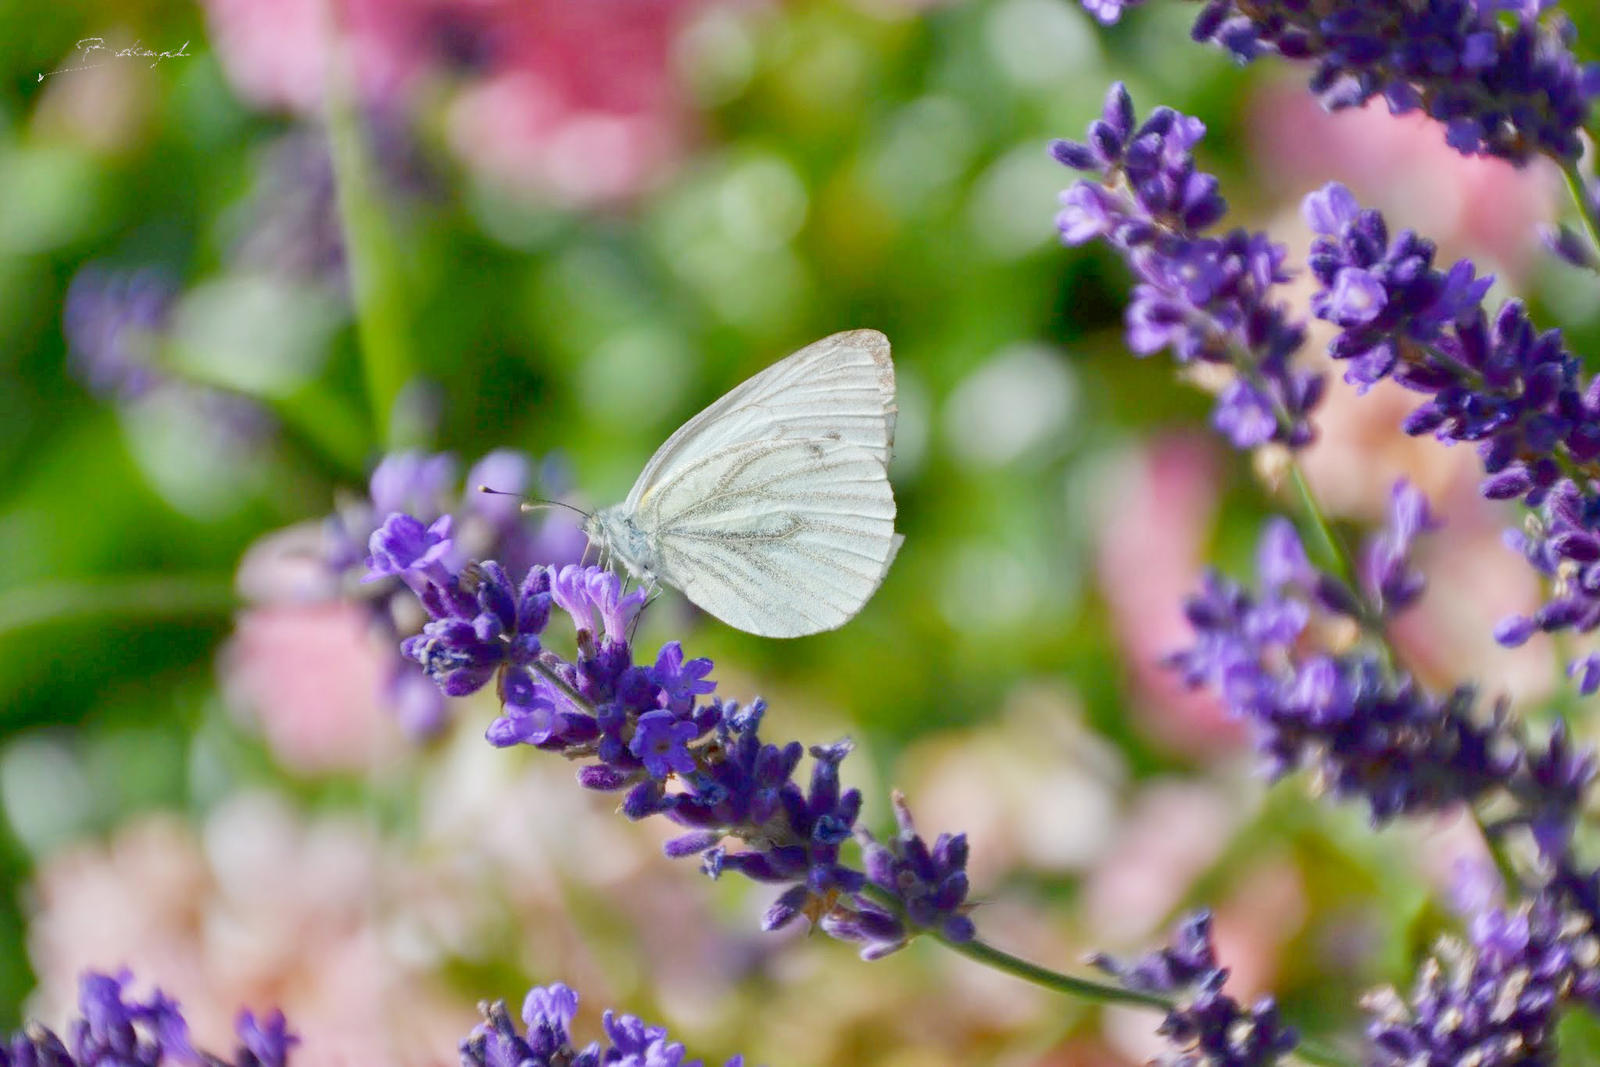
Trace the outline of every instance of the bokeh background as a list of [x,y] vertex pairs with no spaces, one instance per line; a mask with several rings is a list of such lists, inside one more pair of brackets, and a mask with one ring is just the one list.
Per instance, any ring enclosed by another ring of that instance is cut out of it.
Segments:
[[[652,606],[639,639],[713,657],[726,696],[768,698],[773,737],[859,742],[845,776],[867,792],[867,824],[886,826],[890,788],[906,790],[924,831],[968,831],[980,931],[994,943],[1064,969],[1090,951],[1147,948],[1188,905],[1211,903],[1239,991],[1275,990],[1292,1018],[1317,1032],[1351,1026],[1360,991],[1408,975],[1419,950],[1454,921],[1445,889],[1474,840],[1451,823],[1369,834],[1360,813],[1317,804],[1301,779],[1269,788],[1252,774],[1248,740],[1206,700],[1181,692],[1157,662],[1187,637],[1178,605],[1208,559],[1247,568],[1273,473],[1219,446],[1204,427],[1207,397],[1121,347],[1126,274],[1108,255],[1055,242],[1055,194],[1072,180],[1044,151],[1050,137],[1080,136],[1113,79],[1127,80],[1141,112],[1163,103],[1200,115],[1237,222],[1268,229],[1304,257],[1299,197],[1334,177],[1457,255],[1472,254],[1586,350],[1600,350],[1593,281],[1542,260],[1533,227],[1562,210],[1553,174],[1457,158],[1429,125],[1369,111],[1325,117],[1281,63],[1243,69],[1187,40],[1193,5],[1155,2],[1107,31],[1066,0],[756,2],[749,0],[232,0],[0,4],[0,1024],[62,1020],[81,968],[129,966],[182,999],[204,1043],[223,1048],[235,1007],[281,1005],[305,1037],[298,1064],[451,1064],[478,1001],[565,979],[586,998],[666,1023],[700,1055],[779,1064],[1118,1064],[1151,1054],[1153,1015],[1082,1008],[923,944],[871,966],[828,939],[756,930],[771,893],[660,856],[663,827],[626,824],[561,761],[487,747],[488,698],[460,701],[425,741],[368,613],[320,567],[322,520],[359,498],[386,452],[450,453],[458,479],[486,453],[513,448],[528,458],[528,489],[594,507],[620,498],[656,444],[699,407],[781,355],[834,330],[871,325],[893,340],[902,410],[893,474],[906,545],[878,597],[843,631],[795,642],[761,641],[696,616],[672,595]],[[1340,383],[1324,413],[1310,476],[1340,523],[1372,522],[1400,473],[1419,481],[1451,524],[1429,549],[1433,591],[1404,627],[1412,668],[1434,683],[1475,676],[1529,708],[1550,692],[1552,651],[1494,649],[1488,628],[1534,594],[1497,532],[1509,517],[1475,500],[1471,457],[1397,435],[1407,397],[1380,389],[1358,403]],[[582,547],[557,517],[539,535],[552,559]],[[375,294],[358,324],[352,292]]]

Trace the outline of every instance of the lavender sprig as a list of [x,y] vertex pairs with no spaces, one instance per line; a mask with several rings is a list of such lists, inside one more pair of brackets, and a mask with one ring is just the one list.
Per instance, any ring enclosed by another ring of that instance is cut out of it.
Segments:
[[1223,991],[1230,971],[1219,965],[1211,936],[1211,915],[1203,910],[1183,919],[1170,946],[1127,964],[1096,954],[1090,961],[1134,991],[1178,995],[1158,1031],[1173,1047],[1154,1062],[1162,1067],[1271,1067],[1284,1061],[1300,1044],[1296,1031],[1280,1020],[1274,999],[1265,995],[1247,1009]]
[[188,1026],[177,1003],[157,989],[142,1001],[127,993],[133,976],[125,971],[115,976],[92,972],[84,973],[79,982],[79,1016],[68,1023],[65,1039],[35,1022],[0,1044],[0,1067],[173,1067],[178,1064],[214,1067],[286,1067],[290,1050],[300,1039],[288,1030],[281,1011],[260,1017],[241,1010],[234,1027],[240,1043],[231,1062],[195,1050],[190,1043]]
[[[1314,65],[1309,87],[1329,110],[1358,107],[1381,95],[1395,115],[1420,110],[1444,125],[1446,141],[1461,154],[1495,156],[1521,165],[1539,153],[1564,163],[1576,160],[1581,150],[1580,132],[1600,87],[1600,65],[1579,63],[1571,50],[1575,31],[1550,0],[1425,0],[1400,4],[1391,0],[1352,0],[1337,4],[1308,3],[1304,0],[1209,0],[1190,31],[1196,41],[1216,43],[1246,63],[1268,52]],[[1084,0],[1085,7],[1102,22],[1113,22],[1138,0]]]
[[[511,450],[497,450],[482,457],[468,472],[463,492],[453,456],[418,452],[392,452],[373,468],[367,497],[343,500],[323,525],[323,564],[332,587],[366,606],[373,626],[399,643],[406,602],[426,591],[430,579],[445,580],[462,566],[469,553],[496,557],[521,571],[536,562],[558,560],[573,552],[549,527],[531,527],[523,522],[515,496],[481,494],[472,488],[483,483],[509,494],[522,494],[540,480],[547,494],[560,474],[547,463],[540,471],[529,457]],[[386,675],[385,694],[404,728],[415,737],[428,737],[442,728],[448,720],[445,692],[429,684],[413,663],[398,655]],[[399,514],[402,518],[389,522],[383,517]]]
[[[1519,499],[1539,513],[1524,532],[1509,538],[1535,568],[1553,580],[1553,597],[1530,617],[1505,619],[1495,633],[1503,644],[1516,646],[1539,630],[1590,632],[1600,626],[1600,383],[1584,375],[1558,330],[1536,331],[1521,301],[1507,301],[1491,319],[1483,303],[1491,279],[1478,277],[1471,261],[1460,260],[1444,271],[1434,265],[1435,245],[1408,230],[1391,239],[1382,214],[1362,208],[1344,187],[1333,183],[1306,199],[1305,216],[1317,234],[1309,263],[1320,288],[1312,300],[1316,314],[1341,328],[1328,351],[1348,364],[1345,378],[1363,388],[1389,377],[1429,398],[1402,423],[1406,433],[1475,444],[1486,473],[1480,490],[1490,499]],[[1581,670],[1580,681],[1586,694],[1600,686],[1600,672]]]
[[[462,1067],[578,1067],[701,1067],[702,1060],[687,1060],[684,1045],[670,1040],[666,1028],[647,1024],[635,1016],[607,1011],[603,1015],[604,1042],[592,1042],[581,1049],[574,1045],[569,1030],[580,1000],[576,992],[562,983],[531,989],[525,998],[521,1014],[524,1028],[519,1032],[503,1000],[479,1005],[484,1020],[460,1046]],[[724,1067],[742,1067],[745,1059],[740,1054],[729,1059]]]
[[[1303,767],[1315,768],[1320,785],[1338,798],[1364,800],[1375,823],[1471,802],[1508,783],[1523,767],[1523,750],[1502,707],[1483,713],[1470,686],[1436,697],[1394,667],[1382,634],[1382,625],[1421,596],[1422,578],[1408,562],[1414,536],[1435,524],[1420,493],[1402,484],[1393,494],[1389,527],[1369,540],[1362,586],[1355,590],[1310,565],[1293,526],[1279,518],[1267,526],[1258,557],[1259,589],[1253,593],[1213,572],[1185,607],[1197,643],[1168,659],[1189,685],[1212,687],[1236,716],[1250,724],[1269,774],[1276,779]],[[1338,649],[1331,638],[1354,622],[1368,635],[1364,642]]]
[[1128,90],[1119,82],[1108,93],[1101,119],[1091,124],[1085,142],[1055,141],[1050,151],[1064,166],[1093,175],[1061,194],[1062,209],[1055,220],[1063,242],[1073,246],[1100,237],[1123,256],[1138,279],[1126,316],[1128,347],[1140,357],[1169,347],[1180,364],[1210,364],[1234,368],[1234,377],[1221,390],[1211,421],[1237,448],[1248,449],[1273,441],[1297,449],[1313,440],[1309,417],[1322,395],[1323,379],[1291,363],[1306,338],[1303,326],[1289,319],[1284,305],[1276,301],[1276,287],[1287,281],[1286,250],[1260,233],[1236,229],[1216,237],[1205,232],[1227,213],[1215,177],[1197,169],[1192,151],[1205,132],[1200,120],[1160,107],[1137,126]]
[[1470,941],[1443,938],[1419,972],[1409,999],[1390,988],[1369,995],[1363,1004],[1373,1016],[1368,1028],[1372,1067],[1450,1067],[1466,1062],[1487,1067],[1538,1066],[1556,1063],[1555,1029],[1562,1010],[1577,1004],[1593,1011],[1600,1009],[1600,947],[1591,918],[1576,913],[1554,894],[1542,893],[1512,910],[1494,908],[1478,914],[1472,924]]
[[[795,776],[806,750],[797,742],[774,746],[759,735],[766,704],[758,700],[746,707],[715,697],[709,659],[687,659],[677,641],[666,644],[651,662],[637,663],[629,634],[645,599],[642,591],[626,593],[618,576],[593,566],[532,567],[518,584],[495,561],[447,566],[454,553],[449,529],[396,512],[373,536],[373,573],[408,575],[431,619],[419,634],[402,643],[403,655],[419,664],[446,694],[466,695],[494,681],[504,708],[486,734],[496,747],[526,744],[582,762],[578,782],[591,790],[622,793],[621,810],[633,820],[661,814],[685,830],[664,847],[670,857],[698,855],[708,876],[737,872],[753,880],[786,887],[764,916],[763,928],[775,930],[803,917],[836,937],[861,943],[866,959],[893,952],[924,931],[959,944],[976,933],[968,916],[965,838],[942,836],[930,846],[916,833],[903,804],[896,804],[901,832],[885,846],[856,828],[862,794],[842,786],[839,767],[851,750],[849,741],[812,747],[810,783],[803,788]],[[547,648],[543,638],[554,608],[568,616],[576,632],[576,653],[570,660]],[[865,871],[844,859],[844,846],[859,834],[866,843]]]

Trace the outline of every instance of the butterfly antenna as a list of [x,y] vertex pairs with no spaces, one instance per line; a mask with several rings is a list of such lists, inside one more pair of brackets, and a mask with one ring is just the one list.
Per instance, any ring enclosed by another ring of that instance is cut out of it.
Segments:
[[491,495],[497,495],[519,497],[521,501],[520,510],[525,513],[548,507],[558,507],[567,509],[587,519],[591,517],[589,513],[575,506],[560,501],[537,498],[522,498],[520,494],[497,490],[485,485],[480,485],[476,487],[479,492]]

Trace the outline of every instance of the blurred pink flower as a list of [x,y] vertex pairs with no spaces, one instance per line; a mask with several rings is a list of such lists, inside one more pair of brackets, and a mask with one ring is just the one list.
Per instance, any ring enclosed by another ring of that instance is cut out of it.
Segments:
[[453,82],[453,97],[446,106],[447,141],[468,167],[500,186],[578,206],[608,203],[631,196],[655,183],[680,154],[689,131],[690,112],[672,66],[672,48],[681,27],[698,2],[651,0],[258,0],[205,0],[213,39],[231,81],[245,98],[262,107],[314,113],[321,108],[331,22],[335,24],[362,103],[386,113],[407,108],[422,81]]
[[604,203],[629,196],[653,185],[678,155],[687,131],[687,108],[670,66],[671,46],[685,17],[697,5],[653,0],[597,0],[576,4],[561,0],[518,0],[493,7],[499,35],[486,77],[465,85],[449,110],[449,140],[455,152],[473,168],[499,185],[542,194],[568,204]]
[[1499,159],[1464,157],[1445,144],[1441,125],[1417,113],[1394,117],[1380,101],[1359,109],[1328,113],[1300,85],[1282,79],[1266,85],[1255,100],[1250,121],[1256,174],[1278,186],[1277,194],[1295,199],[1332,179],[1345,183],[1365,205],[1382,208],[1395,228],[1411,228],[1437,242],[1449,259],[1468,254],[1504,273],[1520,275],[1541,255],[1535,224],[1552,218],[1560,189],[1559,175],[1542,159],[1520,170]]
[[229,79],[244,98],[263,108],[319,113],[327,82],[329,41],[341,38],[340,63],[354,69],[355,90],[363,101],[384,102],[401,93],[422,68],[426,59],[427,10],[438,0],[204,0],[211,39]]
[[1098,526],[1097,576],[1136,696],[1132,709],[1152,736],[1178,750],[1207,756],[1234,750],[1241,744],[1243,730],[1208,692],[1187,690],[1175,673],[1160,664],[1165,655],[1192,642],[1192,632],[1183,614],[1183,599],[1198,588],[1204,551],[1214,518],[1218,488],[1216,453],[1210,439],[1197,435],[1170,435],[1153,440],[1126,458],[1115,476],[1107,479],[1108,491]]
[[1013,687],[997,714],[989,716],[979,729],[943,731],[918,741],[905,752],[895,781],[907,790],[918,823],[934,833],[959,826],[972,843],[967,873],[975,886],[993,886],[1020,867],[1036,873],[1086,870],[1101,859],[1112,846],[1123,770],[1116,750],[1087,727],[1077,695],[1056,685],[1029,681]]
[[277,759],[287,767],[305,773],[357,770],[379,764],[383,755],[393,753],[400,738],[380,700],[395,658],[372,628],[369,614],[357,604],[334,601],[320,604],[289,604],[257,607],[242,612],[221,659],[222,680],[231,704],[252,717]]
[[1214,788],[1194,783],[1158,782],[1142,790],[1114,833],[1115,844],[1102,862],[1088,874],[1082,892],[1084,923],[1104,948],[1113,952],[1165,932],[1160,927],[1175,913],[1193,880],[1215,863],[1231,837],[1240,806]]
[[37,871],[28,946],[39,984],[28,1012],[42,1018],[63,1018],[76,997],[77,975],[86,968],[114,971],[125,966],[182,1001],[200,1047],[231,1050],[231,1018],[237,1007],[282,1008],[305,1041],[293,1057],[298,1067],[345,1067],[352,1064],[434,1065],[445,1061],[473,1019],[469,1004],[446,996],[426,975],[426,957],[405,951],[388,930],[386,901],[399,873],[360,824],[335,818],[302,824],[274,799],[258,796],[231,801],[212,816],[202,839],[175,817],[149,816],[124,828],[109,844],[79,846],[49,858]]

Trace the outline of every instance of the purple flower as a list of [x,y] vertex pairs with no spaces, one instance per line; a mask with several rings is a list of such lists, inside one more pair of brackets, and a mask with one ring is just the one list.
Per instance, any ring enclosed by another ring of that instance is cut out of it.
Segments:
[[1540,224],[1538,231],[1541,242],[1549,252],[1570,265],[1594,272],[1600,270],[1600,255],[1589,241],[1564,224],[1558,225]]
[[1555,579],[1555,595],[1530,618],[1508,618],[1495,630],[1498,641],[1518,645],[1538,630],[1590,632],[1600,626],[1600,384],[1585,375],[1556,330],[1537,332],[1520,302],[1509,301],[1491,318],[1482,304],[1489,284],[1467,260],[1440,271],[1434,264],[1435,246],[1408,231],[1392,239],[1380,213],[1360,210],[1346,190],[1331,185],[1307,200],[1306,216],[1321,232],[1312,249],[1311,270],[1323,289],[1313,301],[1320,317],[1335,318],[1334,294],[1349,271],[1359,271],[1385,293],[1379,312],[1364,322],[1340,321],[1343,329],[1330,345],[1330,355],[1352,364],[1345,377],[1364,385],[1388,376],[1428,398],[1402,424],[1407,433],[1474,445],[1485,469],[1482,494],[1493,499],[1518,498],[1541,513],[1529,531],[1512,534],[1512,543],[1538,571]]
[[375,468],[370,478],[369,489],[373,510],[379,514],[402,512],[416,515],[430,522],[448,510],[447,504],[455,494],[456,466],[454,458],[448,454],[429,454],[413,451],[389,453]]
[[361,581],[370,582],[394,575],[419,593],[431,582],[443,584],[451,578],[451,569],[445,564],[452,556],[454,544],[450,537],[452,520],[448,514],[425,528],[421,521],[409,515],[396,512],[391,514],[369,539],[368,571]]
[[[620,809],[631,819],[663,814],[686,831],[665,846],[671,857],[700,855],[708,875],[737,871],[754,880],[787,886],[763,919],[770,930],[803,916],[835,936],[866,942],[869,957],[891,951],[926,929],[960,941],[974,935],[965,911],[965,839],[943,835],[930,847],[918,838],[904,814],[900,839],[871,853],[879,891],[898,893],[898,913],[869,898],[869,877],[844,859],[863,802],[858,790],[843,788],[838,768],[852,748],[848,741],[809,749],[814,762],[805,790],[793,778],[806,750],[797,741],[781,747],[763,742],[758,731],[766,705],[699,700],[713,693],[711,660],[686,658],[679,643],[668,643],[648,665],[636,663],[627,632],[644,599],[642,592],[623,596],[618,576],[594,567],[534,568],[516,590],[499,564],[487,560],[427,584],[420,599],[431,620],[401,647],[451,696],[474,692],[496,677],[504,710],[486,732],[493,746],[527,744],[583,761],[578,777],[585,789],[624,793]],[[554,605],[573,618],[577,652],[569,661],[545,647],[541,637]],[[498,1031],[485,1036],[486,1048],[515,1048],[511,1037]]]
[[892,798],[899,833],[887,843],[880,843],[864,832],[864,867],[869,880],[897,903],[896,916],[879,908],[842,915],[837,912],[829,918],[829,932],[835,936],[867,942],[861,953],[864,959],[878,959],[906,945],[912,930],[933,930],[950,942],[965,942],[975,937],[975,927],[968,915],[972,906],[966,902],[968,845],[965,834],[940,834],[931,847],[916,831],[908,805],[898,791]]
[[[550,525],[523,515],[516,501],[458,489],[456,460],[450,455],[411,451],[390,453],[373,469],[367,499],[344,500],[324,524],[323,562],[332,590],[342,590],[369,611],[373,625],[400,638],[402,627],[414,625],[403,601],[432,587],[446,587],[468,557],[510,560],[509,569],[521,574],[544,562],[558,562],[573,555],[568,537],[547,534]],[[436,734],[448,722],[448,707],[439,688],[428,681],[411,658],[399,658],[386,677],[383,699],[410,736],[422,738]],[[468,476],[517,491],[525,488],[535,464],[520,453],[501,449],[482,458]],[[448,657],[436,655],[431,662],[455,687],[476,688],[494,671],[457,674]],[[507,674],[513,701],[532,711],[527,678]],[[546,464],[541,478],[559,480],[558,465]],[[525,721],[514,734],[520,737],[534,728]],[[569,523],[567,529],[581,540],[581,534]],[[475,683],[468,683],[472,673],[482,675]]]
[[65,1041],[43,1026],[34,1024],[0,1044],[0,1063],[8,1067],[166,1067],[208,1064],[217,1067],[286,1067],[289,1049],[299,1042],[287,1029],[282,1014],[275,1011],[262,1022],[249,1012],[241,1012],[235,1025],[240,1044],[234,1064],[198,1052],[191,1046],[187,1024],[176,1002],[156,989],[143,1002],[127,995],[132,978],[126,971],[114,976],[87,971],[79,980],[79,1016],[68,1023]]
[[652,778],[663,779],[671,774],[688,775],[696,770],[696,762],[686,746],[698,737],[700,731],[692,721],[682,721],[671,711],[654,711],[640,716],[635,726],[635,735],[629,747],[631,752],[641,760]]
[[1125,9],[1137,6],[1143,0],[1081,0],[1085,9],[1100,22],[1108,25],[1116,23]]
[[1419,534],[1437,529],[1440,523],[1432,514],[1425,495],[1402,480],[1392,488],[1390,506],[1389,526],[1368,542],[1364,578],[1368,595],[1384,614],[1393,615],[1416,601],[1426,587],[1424,577],[1410,562],[1414,540]]
[[421,633],[401,643],[402,654],[418,662],[448,696],[463,696],[475,691],[499,674],[501,695],[508,704],[532,711],[547,702],[542,681],[536,679],[530,667],[541,653],[540,637],[550,617],[550,579],[546,568],[534,568],[519,587],[514,587],[499,565],[491,561],[467,566],[459,576],[449,575],[425,588],[421,598],[431,617]]
[[1223,390],[1211,417],[1213,426],[1237,448],[1248,449],[1267,443],[1275,436],[1278,424],[1270,398],[1245,381],[1237,380]]
[[[483,517],[498,528],[519,526],[523,517],[521,496],[531,490],[533,482],[532,462],[525,454],[511,449],[498,449],[483,456],[469,471],[465,479],[464,502],[467,509]],[[490,494],[478,490],[480,486],[493,490]]]
[[1119,979],[1127,988],[1142,993],[1179,993],[1178,1003],[1170,1010],[1157,1032],[1166,1037],[1172,1049],[1155,1062],[1163,1067],[1190,1067],[1201,1064],[1225,1064],[1231,1067],[1269,1067],[1284,1061],[1299,1043],[1295,1029],[1282,1024],[1272,997],[1261,997],[1248,1010],[1222,991],[1229,972],[1218,965],[1211,939],[1211,916],[1204,910],[1183,919],[1172,945],[1131,963],[1124,964],[1102,954],[1091,958],[1096,966]]
[[239,1067],[286,1067],[290,1049],[300,1043],[300,1038],[288,1031],[284,1013],[275,1010],[262,1021],[249,1011],[241,1011],[234,1027],[242,1044],[236,1055]]
[[1409,1000],[1389,988],[1370,995],[1364,1003],[1373,1018],[1367,1029],[1372,1053],[1367,1062],[1377,1067],[1451,1067],[1466,1062],[1492,1067],[1555,1064],[1555,1025],[1565,1007],[1578,1004],[1594,1012],[1600,1005],[1600,972],[1594,965],[1600,946],[1590,920],[1570,914],[1551,894],[1543,893],[1512,911],[1493,909],[1478,916],[1472,924],[1471,944],[1445,938],[1436,946],[1434,956],[1422,966]]
[[1205,134],[1202,122],[1167,108],[1158,108],[1136,127],[1131,98],[1119,82],[1109,92],[1100,119],[1091,124],[1084,142],[1055,141],[1050,152],[1062,164],[1091,176],[1062,194],[1057,226],[1064,243],[1075,245],[1096,237],[1109,243],[1125,260],[1138,279],[1126,315],[1128,347],[1140,357],[1169,348],[1181,364],[1198,361],[1233,366],[1238,378],[1222,392],[1212,423],[1239,448],[1253,448],[1271,441],[1299,448],[1313,439],[1309,416],[1322,396],[1321,378],[1291,363],[1304,341],[1304,326],[1290,320],[1276,293],[1288,277],[1285,249],[1262,234],[1236,230],[1217,236],[1205,232],[1227,213],[1214,176],[1198,171],[1192,150]]
[[[569,1029],[578,1009],[578,994],[558,982],[548,987],[535,987],[525,998],[522,1015],[526,1029],[519,1033],[503,1001],[481,1006],[484,1019],[460,1046],[463,1067],[702,1067],[699,1060],[686,1060],[684,1046],[670,1040],[666,1029],[646,1024],[635,1016],[606,1011],[601,1021],[606,1040],[578,1048],[573,1043]],[[743,1058],[735,1055],[724,1067],[742,1067]]]
[[651,674],[652,681],[662,690],[663,707],[684,714],[692,704],[695,697],[712,693],[717,685],[707,677],[713,668],[713,662],[705,657],[685,661],[681,644],[675,641],[662,646]]
[[157,268],[118,271],[93,263],[80,270],[70,283],[64,305],[64,330],[73,362],[80,377],[97,393],[131,400],[143,396],[168,379],[157,367],[155,349],[166,329],[177,293],[176,281],[166,272]]
[[1311,567],[1291,528],[1281,521],[1269,525],[1261,549],[1262,589],[1257,595],[1215,574],[1184,607],[1197,641],[1168,659],[1190,685],[1212,687],[1235,715],[1250,724],[1268,773],[1277,778],[1309,765],[1335,797],[1364,799],[1375,822],[1471,800],[1510,783],[1522,765],[1522,750],[1499,708],[1487,718],[1478,713],[1474,691],[1463,687],[1442,697],[1431,695],[1366,647],[1329,652],[1306,638],[1314,619],[1348,617],[1370,630],[1417,599],[1423,581],[1408,561],[1416,536],[1435,525],[1422,496],[1403,484],[1392,494],[1391,525],[1368,542],[1367,602],[1359,599],[1338,580]]
[[[642,588],[624,596],[622,592],[622,580],[614,573],[599,568],[568,565],[561,568],[553,577],[552,591],[556,605],[569,614],[578,630],[597,635],[603,632],[607,638],[616,641],[626,640],[632,622],[645,603],[646,594]],[[598,614],[600,626],[595,625]]]
[[[1396,3],[1391,0],[1353,0],[1335,5],[1308,4],[1301,0],[1209,0],[1192,28],[1193,39],[1217,43],[1246,63],[1266,51],[1314,64],[1311,87],[1328,109],[1358,107],[1381,95],[1395,114],[1421,110],[1444,125],[1447,143],[1463,154],[1496,156],[1520,165],[1539,152],[1560,161],[1576,160],[1580,149],[1579,134],[1594,98],[1600,94],[1600,67],[1579,64],[1572,51],[1572,27],[1563,19],[1539,20],[1546,4],[1524,0],[1429,0],[1425,3]],[[1516,10],[1521,16],[1507,23],[1495,17],[1498,10]]]

